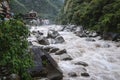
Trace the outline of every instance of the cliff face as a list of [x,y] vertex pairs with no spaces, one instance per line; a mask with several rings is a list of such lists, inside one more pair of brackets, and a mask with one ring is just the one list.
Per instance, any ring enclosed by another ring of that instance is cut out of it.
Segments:
[[52,18],[56,18],[55,17],[60,10],[61,6],[62,8],[63,2],[62,0],[11,0],[11,3],[10,4],[13,12],[18,13],[25,13],[31,10],[34,10],[38,12],[40,17],[49,18],[54,19]]

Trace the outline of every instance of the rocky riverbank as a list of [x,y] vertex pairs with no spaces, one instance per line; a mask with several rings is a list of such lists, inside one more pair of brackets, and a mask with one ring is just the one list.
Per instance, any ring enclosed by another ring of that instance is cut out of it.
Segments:
[[[50,25],[48,26],[41,26],[37,27],[35,26],[31,27],[30,32],[31,30],[31,35],[28,39],[31,45],[42,47],[48,54],[50,54],[55,61],[58,65],[58,67],[62,70],[63,76],[63,80],[119,80],[120,78],[120,56],[119,51],[120,53],[120,44],[119,42],[107,41],[101,40],[101,37],[96,34],[98,33],[84,32],[87,34],[80,34],[80,30],[82,29],[75,29],[75,27],[68,29],[65,26],[64,30],[63,27],[55,25]],[[79,31],[79,35],[78,33]]]

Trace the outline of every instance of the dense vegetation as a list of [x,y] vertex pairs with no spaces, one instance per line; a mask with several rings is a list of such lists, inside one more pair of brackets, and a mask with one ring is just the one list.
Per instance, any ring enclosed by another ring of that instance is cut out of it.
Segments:
[[65,3],[63,9],[62,8],[60,16],[58,20],[59,20],[61,24],[70,24],[81,25],[88,29],[97,30],[97,31],[106,32],[119,32],[120,34],[120,0],[65,0]]
[[32,10],[34,10],[38,12],[40,17],[47,18],[52,18],[52,19],[56,17],[57,13],[59,12],[61,7],[62,7],[63,3],[63,0],[11,0],[11,3],[10,3],[12,11],[16,13],[24,13],[28,12]]
[[31,79],[28,73],[27,69],[29,69],[32,65],[32,59],[30,53],[28,53],[28,45],[27,38],[29,33],[28,28],[24,25],[22,21],[18,20],[10,20],[8,21],[1,21],[0,24],[0,70],[2,67],[6,67],[7,70],[8,68],[8,73],[6,74],[10,73],[8,74],[14,74],[12,73],[19,75],[21,78],[21,80],[29,80]]

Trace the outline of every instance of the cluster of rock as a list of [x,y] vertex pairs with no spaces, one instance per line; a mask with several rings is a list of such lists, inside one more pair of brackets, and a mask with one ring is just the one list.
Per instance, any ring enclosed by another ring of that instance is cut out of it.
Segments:
[[64,38],[58,33],[58,31],[53,30],[49,30],[48,33],[47,37],[52,45],[53,44],[61,43],[65,42]]
[[79,76],[84,77],[90,77],[90,75],[87,70],[86,67],[90,66],[85,62],[81,61],[77,61],[79,62],[74,62],[74,65],[80,66],[80,74],[76,73],[75,71],[71,72],[68,73],[68,76],[71,77],[75,77]]
[[[71,25],[65,26],[67,25],[63,26],[64,27],[60,30],[63,31],[68,31],[73,32],[77,35],[75,36],[84,37],[94,38],[98,36],[101,36],[101,39],[108,40],[116,41],[120,41],[120,34],[111,32],[104,33],[98,32],[94,32],[86,30],[81,26]],[[89,40],[88,39],[88,41],[89,41]],[[90,41],[91,41],[91,40],[90,39]],[[92,41],[93,41],[93,40],[92,39]]]
[[43,49],[49,53],[51,54],[54,53],[55,55],[59,55],[61,60],[68,61],[68,60],[72,60],[71,56],[68,55],[66,49],[61,49],[54,47],[48,46],[44,46]]
[[54,47],[48,45],[53,44],[62,43],[66,41],[64,39],[57,31],[53,30],[49,30],[47,36],[43,35],[45,34],[39,31],[32,31],[32,35],[34,35],[36,39],[36,41],[35,42],[39,44],[39,46],[35,46],[32,41],[28,42],[30,43],[30,51],[31,51],[33,55],[34,63],[35,64],[33,68],[29,69],[29,73],[30,73],[32,77],[41,77],[48,78],[50,80],[61,80],[63,78],[63,74],[61,70],[59,68],[56,62],[50,55],[50,53],[55,53],[56,55],[60,55],[67,52],[65,51],[67,50],[59,50],[61,49]]
[[62,26],[64,27],[60,30],[63,31],[67,31],[75,33],[76,36],[83,38],[83,37],[87,37],[86,41],[96,41],[92,38],[98,37],[96,36],[100,36],[95,32],[91,32],[84,29],[82,28],[84,27],[80,26],[71,25],[69,26]]
[[32,34],[35,35],[36,39],[37,37],[37,42],[42,45],[56,44],[65,42],[64,38],[58,33],[58,31],[53,30],[49,30],[47,34],[47,37],[44,36],[44,33],[43,33],[39,31],[33,31]]

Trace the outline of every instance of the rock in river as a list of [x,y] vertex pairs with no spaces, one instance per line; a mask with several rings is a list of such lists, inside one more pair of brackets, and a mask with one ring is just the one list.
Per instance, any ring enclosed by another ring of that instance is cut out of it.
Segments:
[[39,47],[37,46],[33,46],[31,50],[33,54],[33,58],[34,60],[35,66],[33,66],[30,70],[29,68],[29,73],[30,73],[32,77],[41,77],[39,76],[43,77],[46,77],[51,80],[61,80],[63,77],[62,71],[60,70],[57,64],[51,56],[45,51]]
[[66,53],[67,53],[66,49],[62,49],[64,50],[59,50],[54,54],[56,55],[60,55]]
[[81,65],[86,67],[87,66],[89,65],[85,62],[79,61],[80,62],[76,62],[75,65]]

